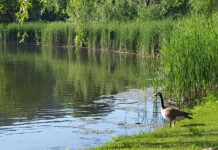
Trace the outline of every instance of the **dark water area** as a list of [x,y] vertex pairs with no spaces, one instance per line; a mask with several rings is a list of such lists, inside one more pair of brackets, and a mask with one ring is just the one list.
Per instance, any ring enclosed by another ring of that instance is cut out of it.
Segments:
[[162,126],[164,122],[159,112],[159,103],[154,102],[152,86],[150,82],[151,76],[147,77],[148,82],[147,86],[144,90],[138,89],[139,78],[145,68],[148,70],[153,67],[153,59],[146,59],[130,54],[126,55],[112,52],[108,52],[96,50],[81,49],[76,54],[71,48],[55,47],[57,48],[45,47],[41,47],[33,45],[18,46],[14,44],[0,44],[0,149],[9,150],[48,150],[83,149],[103,145],[114,136],[120,136],[136,134],[140,131],[152,131]]

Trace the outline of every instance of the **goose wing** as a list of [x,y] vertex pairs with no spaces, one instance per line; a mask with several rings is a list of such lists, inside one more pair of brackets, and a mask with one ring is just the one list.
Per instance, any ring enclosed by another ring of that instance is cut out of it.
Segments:
[[186,116],[190,114],[190,113],[185,112],[175,108],[167,108],[166,111],[168,114],[168,115],[172,116],[170,115],[175,116]]

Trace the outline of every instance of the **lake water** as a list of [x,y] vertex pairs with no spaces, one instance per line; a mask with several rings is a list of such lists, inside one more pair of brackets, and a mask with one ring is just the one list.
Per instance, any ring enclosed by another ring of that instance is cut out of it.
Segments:
[[[94,50],[81,49],[76,53],[70,48],[57,47],[55,48],[47,47],[42,48],[33,45],[19,46],[12,44],[1,44],[0,47],[0,150],[50,150],[81,149],[104,145],[107,141],[111,141],[113,136],[120,136],[136,134],[140,131],[152,131],[162,126],[164,122],[159,112],[160,104],[155,102],[154,99],[151,81],[152,77],[150,71],[154,65],[152,59],[147,59],[128,54],[123,54]],[[148,70],[146,74],[146,88],[143,90],[139,90],[137,84],[141,74],[145,74],[143,70]]]

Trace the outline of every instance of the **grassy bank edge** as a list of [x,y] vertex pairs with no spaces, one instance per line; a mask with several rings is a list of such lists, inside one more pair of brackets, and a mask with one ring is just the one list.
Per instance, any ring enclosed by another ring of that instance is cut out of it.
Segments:
[[213,147],[217,147],[218,145],[218,92],[213,92],[206,97],[201,100],[202,104],[197,106],[193,109],[191,111],[193,115],[191,116],[195,119],[189,120],[185,120],[178,122],[174,128],[169,129],[169,126],[167,125],[162,128],[158,129],[153,132],[149,132],[147,133],[141,132],[137,135],[121,137],[117,138],[112,138],[111,142],[106,143],[106,145],[95,148],[90,148],[90,150],[115,149],[132,149],[136,150],[149,149],[178,149],[176,150],[183,149],[199,149]]

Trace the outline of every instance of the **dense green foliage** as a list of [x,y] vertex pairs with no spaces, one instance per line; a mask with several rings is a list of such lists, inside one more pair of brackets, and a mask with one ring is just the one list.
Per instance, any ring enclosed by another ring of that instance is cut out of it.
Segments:
[[29,22],[31,23],[25,23],[21,25],[14,23],[8,24],[7,26],[0,28],[1,35],[0,37],[0,41],[11,42],[16,42],[18,43],[22,41],[23,39],[23,42],[38,42],[40,40],[41,36],[41,30],[45,28],[45,24],[43,23],[33,23]]
[[212,87],[217,85],[218,69],[217,71],[218,59],[218,15],[216,14],[211,17],[212,18],[207,18],[203,16],[199,16],[183,19],[178,21],[174,29],[170,34],[169,38],[165,40],[162,49],[161,54],[164,59],[164,64],[162,67],[164,79],[164,86],[166,86],[165,90],[171,93],[174,97],[179,98],[183,97],[189,99],[189,100],[203,94],[205,85],[208,87]]
[[[111,50],[127,51],[134,52],[138,53],[151,54],[155,51],[156,52],[160,49],[162,40],[165,35],[171,30],[173,25],[172,21],[168,20],[163,20],[165,21],[152,21],[140,22],[118,23],[103,24],[92,23],[86,24],[85,29],[85,33],[87,33],[88,44],[90,48],[91,47],[96,46],[98,49],[99,47],[103,49],[105,48]],[[114,36],[114,40],[112,37]]]
[[[9,42],[9,41],[18,42],[22,40],[22,36],[17,36],[18,34],[22,35],[24,32],[28,35],[24,38],[24,42],[43,42],[43,44],[50,44],[74,46],[74,40],[77,35],[81,33],[85,33],[84,38],[84,44],[89,47],[94,47],[112,50],[127,51],[147,54],[151,54],[155,51],[156,52],[160,49],[162,40],[170,31],[173,27],[172,21],[168,20],[164,20],[162,21],[152,21],[140,22],[118,23],[114,22],[109,24],[98,23],[94,22],[90,22],[82,26],[82,32],[80,27],[79,29],[78,25],[71,23],[57,22],[49,23],[25,23],[22,25],[14,24],[10,24],[5,28],[0,29],[0,31],[3,36],[0,36],[0,41],[4,41]],[[111,39],[111,32],[114,32],[114,39]]]
[[218,10],[218,4],[217,0],[190,0],[190,3],[192,8],[194,12],[203,13],[207,15],[208,16],[209,16]]
[[211,3],[206,3],[202,0],[201,3],[194,0],[186,0],[177,1],[175,0],[111,0],[49,0],[12,0],[8,1],[6,0],[2,0],[0,4],[1,4],[0,11],[1,12],[0,17],[0,22],[13,22],[17,21],[21,23],[26,20],[29,21],[33,21],[46,20],[50,21],[59,20],[64,20],[70,17],[71,20],[78,21],[101,21],[105,22],[117,20],[118,21],[125,21],[138,19],[140,20],[149,19],[159,19],[167,16],[171,16],[175,17],[187,14],[191,5],[194,9],[198,11],[200,6],[204,6],[201,10],[213,10],[218,7],[215,4],[214,6],[215,0],[211,1]]
[[44,44],[46,44],[53,45],[51,44],[58,45],[63,45],[74,46],[74,41],[76,34],[77,29],[76,25],[71,23],[57,22],[52,22],[54,23],[50,23],[46,24],[45,28],[42,29],[41,32],[42,33],[41,40]]
[[218,111],[213,111],[218,109],[218,93],[210,93],[205,99],[207,102],[203,105],[195,107],[192,111],[193,115],[191,116],[195,119],[189,120],[185,120],[177,123],[174,128],[169,129],[169,126],[166,126],[153,132],[146,133],[140,132],[139,135],[120,137],[114,137],[112,142],[109,142],[104,146],[96,148],[92,148],[92,150],[105,150],[103,149],[111,150],[120,149],[125,150],[129,149],[140,150],[154,149],[159,150],[165,149],[163,150],[194,150],[192,149],[200,150],[211,147],[217,147],[218,143]]
[[68,17],[64,10],[66,10],[67,6],[66,5],[66,1],[52,0],[1,0],[0,3],[0,22],[4,23],[15,22],[23,23],[25,21],[36,21],[43,20],[47,21],[62,20],[66,19]]

